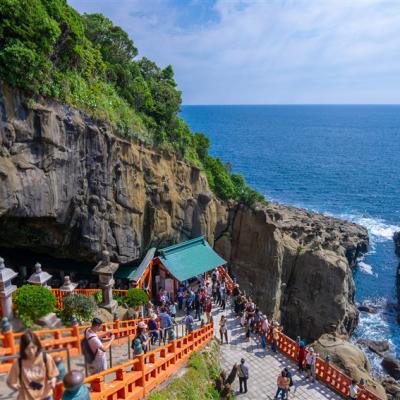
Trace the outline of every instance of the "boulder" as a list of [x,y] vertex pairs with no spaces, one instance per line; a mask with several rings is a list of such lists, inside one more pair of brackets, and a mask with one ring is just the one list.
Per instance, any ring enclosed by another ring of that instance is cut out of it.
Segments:
[[399,380],[400,378],[400,360],[397,359],[392,356],[387,356],[382,360],[381,364],[384,370],[392,377],[397,380]]
[[377,311],[374,307],[366,305],[361,305],[357,307],[360,312],[365,312],[373,314],[376,314],[377,312]]
[[383,357],[385,352],[389,351],[390,348],[389,343],[387,340],[379,341],[365,339],[361,339],[356,342],[359,344],[366,347],[370,350],[379,355]]
[[369,362],[366,356],[360,348],[340,337],[330,334],[326,334],[321,336],[318,340],[313,343],[314,348],[321,358],[325,359],[329,354],[332,364],[347,375],[358,381],[362,379],[365,381],[365,386],[370,390],[375,393],[383,399],[387,399],[383,386],[370,375],[371,370]]
[[388,400],[400,400],[400,385],[392,378],[389,378],[385,379],[381,382],[388,396]]
[[393,238],[395,246],[395,252],[400,258],[400,231],[398,231],[394,233]]

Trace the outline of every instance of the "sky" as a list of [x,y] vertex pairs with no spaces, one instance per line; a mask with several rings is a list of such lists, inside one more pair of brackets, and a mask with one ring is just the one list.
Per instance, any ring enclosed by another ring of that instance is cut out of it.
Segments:
[[183,104],[400,104],[400,0],[163,0],[68,0],[69,4],[82,13],[101,12],[129,33],[139,51],[139,57],[145,56],[163,67],[169,64],[173,66],[178,87],[183,91]]

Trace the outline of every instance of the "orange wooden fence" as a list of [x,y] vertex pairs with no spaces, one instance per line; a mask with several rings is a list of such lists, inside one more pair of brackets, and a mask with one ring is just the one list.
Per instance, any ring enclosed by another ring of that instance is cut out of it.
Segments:
[[[106,370],[100,373],[87,378],[84,383],[91,385],[91,400],[106,400],[123,399],[138,400],[142,399],[149,394],[151,390],[158,386],[176,372],[180,367],[190,356],[193,352],[202,349],[214,336],[213,324],[210,323],[181,338],[172,341],[165,345],[117,366]],[[61,391],[57,391],[55,400],[61,399]]]
[[[316,367],[316,375],[317,379],[327,385],[332,390],[339,394],[344,398],[348,398],[349,394],[349,389],[352,379],[348,376],[340,371],[331,364],[326,362],[320,358],[317,358]],[[298,363],[299,346],[297,342],[280,332],[278,343],[278,350],[289,358],[294,362]],[[358,400],[383,400],[376,395],[360,385],[361,392],[358,396]],[[220,275],[223,279],[228,290],[232,291],[234,286],[234,282],[224,268],[220,267],[218,271]],[[273,340],[270,334],[267,339],[270,343]],[[261,329],[259,329],[259,333],[261,334]]]
[[[80,343],[83,338],[84,331],[89,326],[74,326],[69,328],[51,329],[35,331],[45,349],[60,349],[60,355],[64,357],[65,353],[61,349],[69,349],[70,355],[75,356],[81,353]],[[143,321],[148,322],[148,319],[142,319],[108,322],[102,325],[103,331],[107,331],[113,333],[116,339],[112,345],[118,345],[128,340],[128,336],[132,338],[136,333],[136,328],[139,321]],[[0,356],[16,355],[19,351],[19,340],[23,333],[14,333],[11,331],[0,335]],[[0,364],[0,373],[7,372],[11,367],[13,360]]]

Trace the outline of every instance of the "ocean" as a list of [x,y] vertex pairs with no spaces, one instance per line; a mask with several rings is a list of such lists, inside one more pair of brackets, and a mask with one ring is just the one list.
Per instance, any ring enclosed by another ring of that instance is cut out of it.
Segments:
[[[346,219],[367,227],[370,235],[370,250],[358,263],[353,272],[356,285],[356,302],[377,306],[378,314],[361,313],[359,325],[353,336],[354,341],[363,338],[389,341],[393,352],[400,358],[400,327],[396,320],[396,269],[399,261],[394,252],[393,233],[400,228],[400,106],[350,105],[259,106],[182,106],[181,115],[193,131],[204,132],[212,140],[211,154],[233,164],[233,171],[243,174],[248,183],[272,201],[293,205]],[[376,372],[380,371],[380,359],[372,354],[367,352]]]

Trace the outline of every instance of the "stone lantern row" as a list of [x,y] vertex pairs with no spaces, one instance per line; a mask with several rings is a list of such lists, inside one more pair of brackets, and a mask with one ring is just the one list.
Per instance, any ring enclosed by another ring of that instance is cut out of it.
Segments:
[[[99,276],[99,283],[103,293],[103,302],[101,306],[107,309],[111,312],[114,312],[117,304],[112,295],[112,289],[114,285],[114,281],[113,276],[120,264],[110,262],[110,257],[108,251],[103,251],[102,255],[102,259],[92,271]],[[17,287],[10,282],[19,274],[9,268],[5,268],[4,259],[0,257],[0,298],[2,309],[2,316],[8,318],[10,321],[13,317],[12,294],[16,291]],[[35,263],[35,272],[31,275],[27,281],[28,283],[45,287],[51,289],[47,284],[52,277],[52,275],[42,270],[40,263]],[[74,291],[79,284],[72,282],[69,276],[65,276],[63,285],[58,289],[68,294]]]

